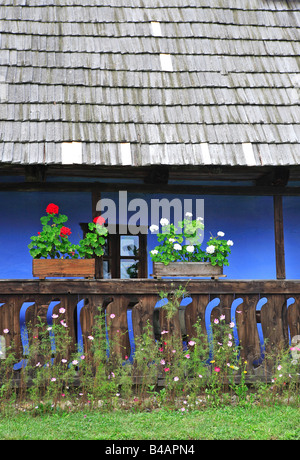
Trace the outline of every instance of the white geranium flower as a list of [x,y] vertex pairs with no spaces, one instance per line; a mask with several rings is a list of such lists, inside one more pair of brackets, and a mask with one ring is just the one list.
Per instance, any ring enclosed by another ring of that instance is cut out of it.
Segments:
[[153,224],[149,227],[150,232],[152,233],[159,230],[159,227],[157,225]]
[[222,237],[226,234],[224,232],[220,231],[217,233],[218,236]]
[[233,244],[234,244],[232,240],[227,240],[227,245],[229,246],[233,246]]
[[158,250],[154,249],[155,250],[151,250],[151,254],[155,255],[158,254]]
[[206,252],[210,254],[213,254],[215,250],[215,246],[214,245],[210,245],[206,248]]
[[197,217],[197,219],[195,220],[199,221],[203,221],[203,217]]
[[190,212],[186,212],[185,216],[188,217],[192,217],[192,213]]
[[160,221],[160,224],[163,226],[167,226],[169,223],[168,219],[164,218],[163,217]]
[[183,247],[179,244],[178,243],[174,244],[174,249],[177,250],[181,250],[182,248]]
[[173,238],[169,238],[169,242],[172,243],[176,242],[176,239]]
[[186,247],[186,250],[191,253],[194,251],[194,246],[192,245],[190,245]]

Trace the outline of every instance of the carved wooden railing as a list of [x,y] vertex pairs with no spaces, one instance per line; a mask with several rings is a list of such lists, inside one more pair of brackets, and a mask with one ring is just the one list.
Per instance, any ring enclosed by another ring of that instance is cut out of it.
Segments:
[[134,339],[142,333],[148,320],[153,327],[153,337],[155,337],[154,322],[164,330],[164,314],[157,306],[160,299],[159,292],[171,293],[180,286],[186,287],[188,293],[173,321],[173,332],[182,334],[183,338],[195,336],[194,325],[199,317],[207,333],[211,321],[224,313],[227,322],[233,322],[237,325],[234,329],[235,340],[241,345],[243,357],[248,360],[249,371],[260,366],[264,358],[262,344],[267,339],[265,351],[273,350],[282,345],[287,347],[294,336],[300,335],[300,281],[284,280],[231,281],[227,280],[191,280],[187,283],[183,280],[83,280],[0,280],[0,335],[7,348],[13,340],[17,348],[17,359],[15,370],[22,366],[22,360],[28,352],[26,325],[29,321],[34,325],[39,317],[46,323],[51,324],[53,315],[63,308],[66,322],[72,338],[71,352],[78,350],[85,351],[89,345],[88,336],[92,333],[95,315],[99,315],[99,306],[109,315],[115,314],[109,333],[111,339],[117,333],[121,339],[119,351],[123,356],[132,356],[134,351]]

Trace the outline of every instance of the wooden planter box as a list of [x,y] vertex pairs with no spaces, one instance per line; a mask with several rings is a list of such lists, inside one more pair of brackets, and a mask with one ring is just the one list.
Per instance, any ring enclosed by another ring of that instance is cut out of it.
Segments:
[[32,270],[34,277],[39,277],[40,279],[44,279],[47,277],[77,277],[94,278],[95,274],[95,259],[33,259]]
[[172,262],[168,265],[158,262],[153,262],[153,278],[170,277],[209,277],[213,278],[224,277],[223,272],[223,266],[212,266],[210,262]]

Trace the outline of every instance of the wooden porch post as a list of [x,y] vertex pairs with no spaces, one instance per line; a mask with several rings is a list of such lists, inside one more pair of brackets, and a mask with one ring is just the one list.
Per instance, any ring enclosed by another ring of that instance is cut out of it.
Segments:
[[276,267],[276,275],[277,279],[286,279],[285,260],[284,237],[283,219],[283,215],[282,196],[278,195],[273,196],[274,209],[274,219],[275,241],[275,245]]

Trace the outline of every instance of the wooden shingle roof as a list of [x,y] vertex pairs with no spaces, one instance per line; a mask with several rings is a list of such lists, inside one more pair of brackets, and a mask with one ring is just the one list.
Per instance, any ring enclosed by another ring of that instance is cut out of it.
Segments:
[[[140,166],[154,164],[183,165],[295,165],[300,163],[300,5],[299,1],[266,0],[1,0],[0,15],[0,162],[20,164],[60,164],[62,160],[62,144],[66,142],[81,142],[82,162],[88,165],[115,165],[130,164]],[[129,146],[129,156],[122,153],[123,144]]]

